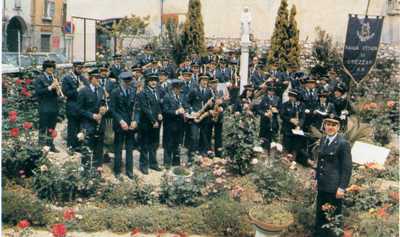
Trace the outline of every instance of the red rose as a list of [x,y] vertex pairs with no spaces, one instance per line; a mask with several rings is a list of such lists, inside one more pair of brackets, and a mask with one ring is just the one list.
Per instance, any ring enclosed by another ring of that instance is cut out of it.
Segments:
[[9,120],[11,123],[15,123],[17,119],[17,112],[15,111],[10,111],[9,114]]
[[30,97],[31,95],[27,88],[24,86],[21,91],[21,94],[27,97]]
[[15,137],[15,138],[19,136],[19,128],[12,128],[10,131],[10,135],[11,137]]
[[54,237],[65,237],[67,233],[67,230],[64,224],[54,224],[52,228],[52,231],[51,231]]
[[135,236],[139,234],[140,234],[140,229],[138,228],[134,228],[133,230],[132,228],[131,235],[131,236]]
[[17,225],[19,228],[24,229],[29,227],[30,226],[30,222],[28,220],[24,219],[25,220],[21,220]]
[[10,111],[9,113],[9,117],[12,116],[17,116],[17,112],[15,111]]
[[32,123],[30,122],[24,122],[23,124],[23,128],[26,130],[28,130],[32,128]]
[[53,130],[49,133],[51,133],[51,136],[54,140],[57,136],[57,131],[55,129],[51,129]]
[[30,79],[26,79],[25,81],[26,85],[28,85],[32,83],[32,80]]
[[21,79],[17,79],[16,81],[16,85],[20,85],[22,82],[22,80]]
[[73,220],[75,217],[75,213],[73,209],[68,209],[64,211],[64,220],[67,221]]

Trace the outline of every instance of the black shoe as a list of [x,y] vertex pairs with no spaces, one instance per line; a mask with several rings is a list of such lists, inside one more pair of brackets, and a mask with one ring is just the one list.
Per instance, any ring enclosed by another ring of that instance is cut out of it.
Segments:
[[134,179],[134,175],[131,173],[127,173],[126,175],[129,179],[133,180]]
[[141,166],[140,170],[144,175],[148,175],[149,173],[149,172],[148,168],[142,168]]
[[51,146],[50,151],[54,153],[59,153],[60,151],[54,147],[52,147]]
[[120,173],[118,173],[114,175],[116,179],[121,179],[121,177]]
[[111,158],[107,152],[105,155],[104,153],[103,162],[106,163],[110,163],[111,162]]
[[157,165],[155,166],[150,166],[150,169],[160,172],[163,170]]

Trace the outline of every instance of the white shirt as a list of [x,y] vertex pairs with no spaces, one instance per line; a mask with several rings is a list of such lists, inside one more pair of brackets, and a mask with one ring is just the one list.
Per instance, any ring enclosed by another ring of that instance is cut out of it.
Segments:
[[335,135],[331,136],[327,136],[327,140],[329,141],[328,144],[329,145],[332,143],[337,136],[337,132]]

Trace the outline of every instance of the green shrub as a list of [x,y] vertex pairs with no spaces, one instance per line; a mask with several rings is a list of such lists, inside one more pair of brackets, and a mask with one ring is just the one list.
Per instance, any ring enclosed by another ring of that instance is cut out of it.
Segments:
[[251,161],[256,155],[253,149],[258,143],[257,126],[256,119],[252,116],[246,113],[236,115],[225,116],[226,121],[225,121],[223,137],[224,135],[224,147],[225,153],[229,159],[229,166],[232,171],[237,174],[241,175],[245,175],[251,171]]
[[188,206],[195,206],[201,203],[201,195],[200,188],[190,180],[181,179],[171,180],[165,175],[162,180],[161,185],[160,202],[166,204],[170,206],[177,206],[181,205]]
[[37,193],[38,197],[44,199],[56,202],[61,202],[72,201],[80,197],[89,197],[95,194],[100,185],[101,177],[95,168],[89,169],[82,166],[76,161],[66,161],[61,167],[50,162],[46,159],[42,159],[40,162],[40,167],[34,171],[33,182],[33,190]]
[[14,225],[21,220],[25,219],[29,220],[32,225],[42,226],[46,224],[47,220],[46,221],[45,213],[49,211],[45,206],[45,204],[36,198],[35,195],[28,190],[19,188],[18,189],[8,190],[3,190],[2,197],[2,220],[4,224]]
[[269,203],[291,193],[294,194],[297,186],[296,181],[294,177],[283,164],[279,161],[275,161],[271,163],[273,164],[262,165],[258,167],[253,175],[253,179],[259,191],[264,197],[265,201]]
[[111,211],[114,209],[84,209],[80,212],[83,218],[78,222],[78,228],[83,231],[90,232],[100,231],[105,230],[107,229],[108,215],[109,211]]
[[154,191],[154,187],[150,185],[141,185],[137,180],[133,182],[124,182],[112,184],[106,186],[100,198],[109,204],[115,206],[133,206],[137,204],[152,204],[155,202],[156,198]]
[[205,211],[205,222],[208,226],[211,232],[219,236],[228,236],[232,237],[239,236],[237,237],[249,236],[249,232],[251,232],[251,228],[248,221],[246,217],[248,213],[248,209],[239,203],[234,201],[228,197],[224,195],[215,199],[208,203],[208,207]]

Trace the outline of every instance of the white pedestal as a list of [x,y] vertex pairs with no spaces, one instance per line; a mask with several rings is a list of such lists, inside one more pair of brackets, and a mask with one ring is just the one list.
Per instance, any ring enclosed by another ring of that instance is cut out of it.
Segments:
[[280,232],[271,232],[263,230],[259,228],[255,225],[253,225],[253,229],[254,228],[256,232],[255,237],[280,237],[278,236],[282,233]]
[[249,48],[251,44],[251,42],[249,41],[247,42],[241,42],[241,48],[240,67],[240,92],[241,94],[243,90],[245,85],[249,84],[248,79],[249,58]]

